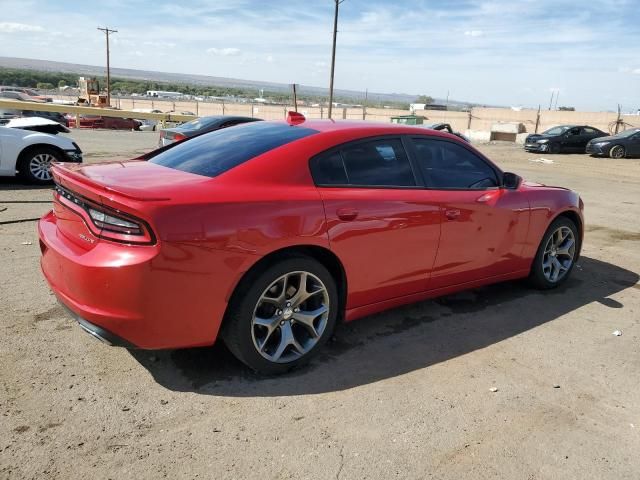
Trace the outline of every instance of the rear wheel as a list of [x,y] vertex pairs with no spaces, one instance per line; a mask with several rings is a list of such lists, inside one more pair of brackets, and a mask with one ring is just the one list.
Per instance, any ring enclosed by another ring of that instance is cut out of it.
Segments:
[[569,276],[573,268],[578,250],[578,229],[573,221],[565,217],[559,217],[550,225],[541,242],[534,260],[529,279],[532,285],[537,288],[544,289],[555,288],[564,282]]
[[334,279],[323,265],[308,257],[291,257],[277,263],[258,275],[250,275],[238,288],[230,304],[223,332],[224,342],[236,357],[255,371],[267,374],[283,373],[306,362],[315,354],[331,335],[337,318],[338,296]]
[[50,184],[53,178],[50,170],[51,162],[59,162],[64,160],[60,152],[54,149],[47,147],[36,147],[28,150],[22,153],[18,166],[21,177],[27,181],[34,184]]
[[610,149],[609,156],[612,158],[617,159],[621,159],[625,157],[625,148],[619,145],[616,145]]

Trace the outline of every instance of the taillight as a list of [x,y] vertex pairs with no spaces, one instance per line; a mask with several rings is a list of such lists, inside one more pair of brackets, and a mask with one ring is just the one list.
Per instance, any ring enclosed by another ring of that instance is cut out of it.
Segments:
[[74,193],[59,185],[55,185],[55,190],[59,197],[67,201],[67,205],[82,216],[92,233],[98,237],[114,241],[126,243],[149,244],[155,243],[155,237],[146,222],[129,214],[100,204]]
[[175,142],[183,140],[187,138],[184,134],[179,133],[175,133],[173,138]]
[[123,233],[129,235],[143,235],[142,226],[135,222],[118,217],[118,216],[109,214],[94,208],[89,208],[88,212],[93,222],[98,228],[118,233]]

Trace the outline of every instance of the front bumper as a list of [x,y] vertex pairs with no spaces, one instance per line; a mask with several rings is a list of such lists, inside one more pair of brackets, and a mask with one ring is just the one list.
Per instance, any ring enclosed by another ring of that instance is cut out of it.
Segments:
[[586,149],[586,153],[590,155],[605,156],[609,155],[608,154],[608,148],[611,145],[597,146],[594,144],[587,144]]
[[544,152],[548,151],[548,144],[546,143],[541,144],[539,143],[525,143],[524,148],[526,151],[531,152]]

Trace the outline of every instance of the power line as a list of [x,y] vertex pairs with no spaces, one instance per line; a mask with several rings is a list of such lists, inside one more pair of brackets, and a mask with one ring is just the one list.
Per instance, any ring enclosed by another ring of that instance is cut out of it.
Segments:
[[118,31],[114,29],[110,29],[107,27],[101,28],[103,27],[98,27],[97,29],[104,32],[106,37],[106,55],[107,69],[106,76],[107,90],[106,88],[107,94],[107,104],[110,108],[111,105],[110,100],[110,58],[109,37],[110,33],[117,33]]

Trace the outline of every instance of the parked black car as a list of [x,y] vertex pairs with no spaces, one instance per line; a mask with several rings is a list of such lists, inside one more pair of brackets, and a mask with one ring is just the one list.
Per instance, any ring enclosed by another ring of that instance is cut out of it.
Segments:
[[607,156],[618,159],[633,156],[640,156],[640,128],[633,128],[622,132],[616,135],[597,138],[589,142],[586,147],[586,153],[596,156]]
[[453,130],[450,124],[446,123],[436,123],[424,125],[425,127],[433,130],[444,131],[453,135],[457,136],[470,144],[470,140],[466,136],[459,132]]
[[524,149],[530,152],[542,152],[554,154],[563,152],[566,153],[584,153],[588,142],[596,138],[605,136],[607,134],[591,126],[564,125],[551,128],[541,134],[531,134],[526,137]]
[[252,122],[262,120],[257,118],[234,116],[208,116],[196,119],[173,128],[164,129],[160,130],[160,135],[158,147],[162,147],[183,139],[244,123]]

